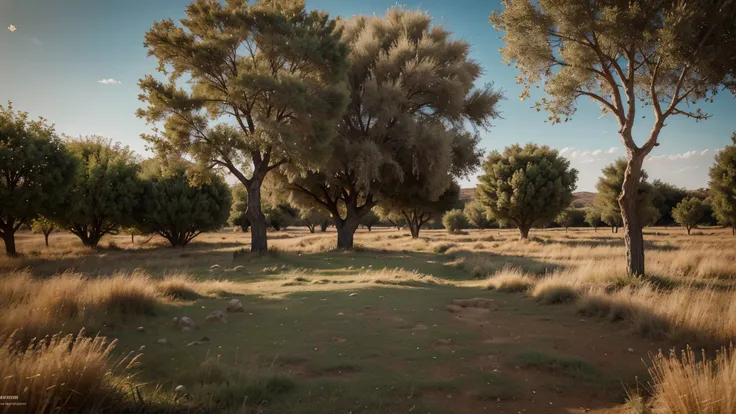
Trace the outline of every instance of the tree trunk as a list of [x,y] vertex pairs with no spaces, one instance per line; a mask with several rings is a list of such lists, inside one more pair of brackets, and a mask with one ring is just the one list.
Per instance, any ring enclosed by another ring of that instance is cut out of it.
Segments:
[[45,245],[48,249],[49,245],[49,233],[44,233]]
[[687,228],[686,226],[687,234],[689,235],[691,234],[691,230],[692,228],[688,226]]
[[530,227],[528,226],[519,226],[520,237],[519,235],[520,240],[524,240],[528,239],[528,235],[530,230]]
[[417,239],[419,236],[420,229],[420,225],[417,223],[410,223],[409,228],[410,226],[410,231],[412,239]]
[[354,234],[357,229],[359,224],[359,220],[355,217],[351,217],[344,220],[338,218],[336,221],[336,225],[338,236],[337,245],[338,249],[352,249],[354,245]]
[[131,233],[131,244],[134,244],[134,233]]
[[321,223],[320,224],[320,228],[321,232],[326,232],[327,228],[328,228],[329,224],[327,220],[326,220]]
[[12,229],[12,225],[8,228],[3,229],[2,239],[4,240],[5,248],[7,256],[13,257],[17,255],[14,236],[15,231]]
[[248,206],[246,216],[250,222],[251,232],[251,252],[257,252],[264,253],[268,251],[267,236],[267,225],[265,217],[261,209],[261,188],[262,180],[259,180],[254,177],[250,184],[246,186],[248,197]]
[[623,182],[622,192],[618,199],[619,206],[621,210],[624,230],[624,237],[626,249],[627,273],[631,276],[644,276],[645,272],[645,265],[643,232],[641,223],[637,213],[637,188],[641,175],[642,165],[644,158],[643,154],[630,153],[629,159]]

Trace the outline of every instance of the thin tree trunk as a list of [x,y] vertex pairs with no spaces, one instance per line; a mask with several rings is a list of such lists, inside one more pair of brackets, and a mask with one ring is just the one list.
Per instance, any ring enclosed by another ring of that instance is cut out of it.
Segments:
[[48,249],[49,245],[49,233],[44,233],[45,245]]
[[689,236],[691,233],[691,227],[687,226],[689,227],[686,227],[687,233]]
[[134,233],[131,233],[131,244],[134,244]]
[[644,159],[643,155],[632,153],[630,157],[624,177],[622,192],[618,199],[619,205],[622,215],[626,251],[627,273],[631,276],[644,276],[645,272],[645,264],[643,234],[642,226],[637,213],[637,188],[641,175],[642,164]]
[[261,209],[261,188],[262,180],[259,180],[254,177],[250,184],[246,186],[248,197],[248,206],[246,216],[250,222],[251,232],[251,251],[263,253],[268,251],[267,236],[267,225],[265,217]]
[[17,256],[17,252],[16,250],[14,234],[16,232],[12,229],[11,225],[10,228],[3,229],[3,233],[2,237],[4,241],[6,253],[9,257]]
[[320,224],[320,228],[321,232],[326,232],[327,228],[328,228],[329,224],[327,220],[326,220],[321,223]]

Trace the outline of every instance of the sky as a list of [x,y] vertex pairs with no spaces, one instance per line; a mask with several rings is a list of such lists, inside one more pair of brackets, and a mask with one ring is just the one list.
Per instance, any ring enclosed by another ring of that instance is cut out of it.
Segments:
[[[138,99],[138,79],[155,71],[157,65],[143,46],[143,36],[156,20],[169,18],[180,19],[189,0],[129,0],[123,1],[89,0],[0,0],[0,103],[13,102],[15,108],[47,119],[56,125],[57,132],[72,136],[101,135],[123,143],[143,155],[149,155],[140,134],[151,131],[149,126],[135,116],[135,110],[143,105]],[[427,11],[435,21],[472,45],[471,57],[484,66],[484,74],[478,81],[478,87],[490,82],[503,91],[506,98],[500,105],[502,116],[489,131],[483,131],[481,145],[486,151],[501,150],[508,145],[532,142],[558,149],[579,172],[578,191],[594,191],[601,168],[625,153],[617,133],[618,127],[612,116],[601,117],[598,105],[582,99],[571,122],[555,125],[545,122],[547,115],[531,108],[537,95],[523,102],[519,98],[522,89],[516,82],[517,70],[501,62],[501,35],[488,22],[489,14],[501,8],[500,0],[406,0],[398,3],[394,0],[306,0],[308,8],[324,10],[333,15],[348,17],[358,14],[384,14],[387,8],[398,4]],[[660,136],[659,143],[644,166],[651,179],[658,178],[676,185],[692,189],[707,186],[707,173],[716,152],[730,142],[731,133],[736,130],[736,100],[728,94],[720,94],[713,103],[702,106],[713,117],[700,123],[681,117],[670,118]],[[633,133],[641,144],[651,127],[653,116],[648,112],[638,121]],[[464,179],[461,186],[470,187],[477,183],[476,175]]]

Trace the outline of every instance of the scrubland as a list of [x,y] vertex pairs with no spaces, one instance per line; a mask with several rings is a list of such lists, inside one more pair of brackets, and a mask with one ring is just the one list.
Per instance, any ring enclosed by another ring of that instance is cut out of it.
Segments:
[[[736,339],[736,241],[727,229],[703,228],[688,236],[680,229],[647,229],[647,277],[630,277],[625,274],[622,236],[602,229],[536,230],[530,241],[518,241],[515,230],[472,230],[456,235],[433,229],[414,240],[405,232],[382,228],[357,232],[355,252],[336,251],[334,231],[312,234],[297,228],[270,234],[270,254],[255,256],[247,252],[247,235],[226,230],[205,235],[186,248],[167,248],[162,240],[116,236],[106,239],[98,249],[83,248],[70,235],[54,234],[47,249],[41,236],[20,234],[18,246],[24,257],[0,259],[0,387],[3,395],[15,395],[30,411],[297,412],[630,412],[733,413],[736,408],[736,356],[730,344]],[[244,312],[228,313],[228,324],[209,324],[204,317],[235,299],[243,302]],[[173,328],[172,317],[190,316],[198,326],[189,332]],[[6,405],[1,408],[13,413],[19,406]]]

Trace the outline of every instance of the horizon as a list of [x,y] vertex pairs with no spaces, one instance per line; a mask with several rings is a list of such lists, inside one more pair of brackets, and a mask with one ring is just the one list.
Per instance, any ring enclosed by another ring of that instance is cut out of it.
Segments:
[[[158,2],[135,0],[121,4],[83,0],[71,0],[62,5],[56,2],[37,0],[7,0],[0,5],[0,46],[8,58],[1,69],[0,102],[12,101],[16,109],[29,112],[34,119],[40,115],[56,125],[57,133],[71,136],[101,135],[128,146],[142,156],[151,156],[139,134],[151,132],[151,127],[135,116],[135,110],[143,105],[138,100],[138,79],[155,72],[156,64],[143,46],[143,35],[157,19],[180,19],[189,0]],[[323,10],[334,16],[348,17],[358,14],[383,14],[387,8],[398,4],[428,12],[435,21],[471,44],[471,57],[479,62],[485,70],[476,86],[491,83],[504,91],[505,99],[500,104],[501,117],[489,131],[481,131],[481,147],[488,153],[515,143],[522,145],[531,142],[557,149],[579,172],[577,191],[594,192],[601,169],[626,153],[617,133],[618,126],[611,116],[601,116],[597,105],[586,100],[579,102],[577,112],[570,122],[554,125],[544,122],[548,115],[530,107],[542,94],[534,93],[529,101],[520,101],[521,86],[515,83],[516,69],[501,62],[499,33],[488,22],[488,16],[500,7],[500,1],[461,0],[448,4],[442,0],[404,1],[374,0],[369,4],[356,0],[306,0],[307,8]],[[651,180],[659,179],[687,189],[708,187],[707,173],[718,150],[729,144],[731,134],[736,128],[736,100],[726,94],[719,94],[714,102],[700,105],[713,118],[701,123],[682,117],[673,117],[663,129],[660,143],[643,165]],[[634,129],[635,136],[642,137],[651,127],[651,110],[646,108]],[[462,188],[475,187],[480,170],[459,183]]]

